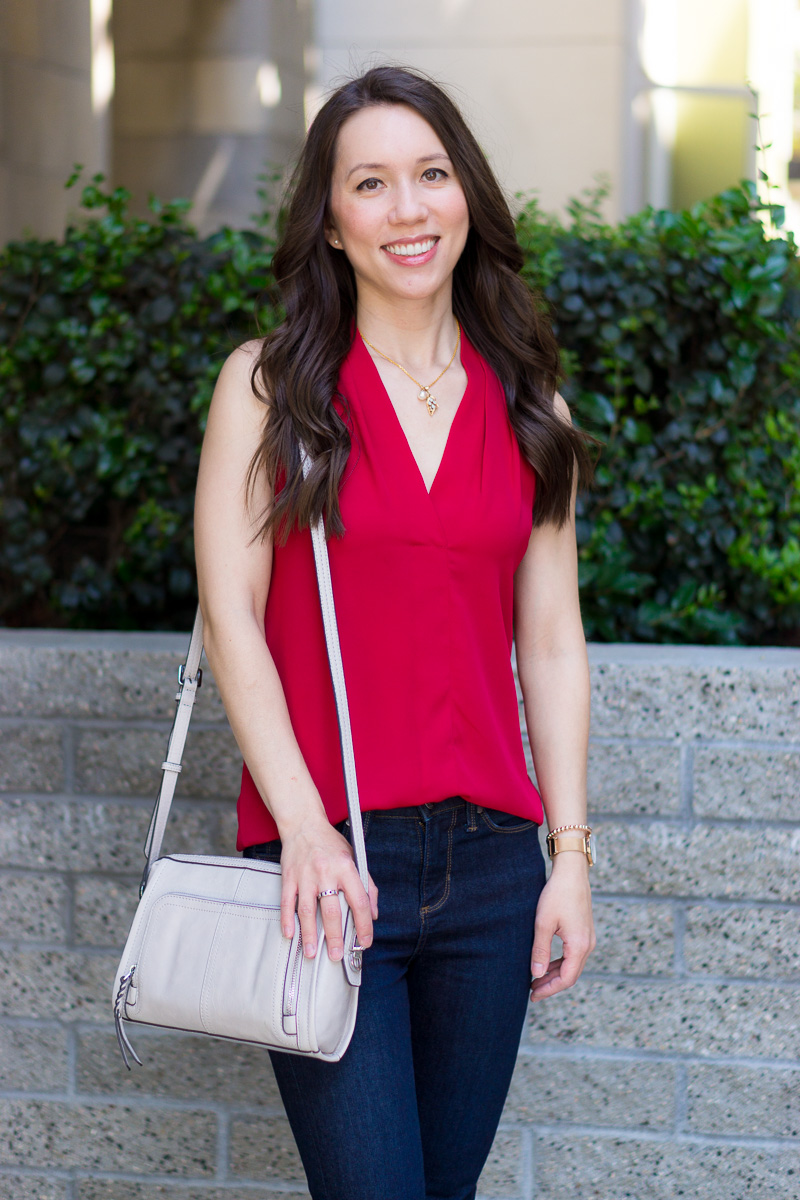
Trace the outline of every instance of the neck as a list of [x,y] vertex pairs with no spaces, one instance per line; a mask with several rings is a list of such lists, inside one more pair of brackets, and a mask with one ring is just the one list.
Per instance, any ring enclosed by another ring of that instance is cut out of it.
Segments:
[[415,373],[416,366],[421,376],[431,372],[434,367],[450,358],[456,342],[457,328],[453,312],[451,290],[445,294],[418,301],[375,302],[375,298],[358,296],[356,324],[360,332],[381,351]]

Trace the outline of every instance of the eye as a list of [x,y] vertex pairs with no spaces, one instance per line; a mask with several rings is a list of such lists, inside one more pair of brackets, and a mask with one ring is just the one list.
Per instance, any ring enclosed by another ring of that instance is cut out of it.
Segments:
[[432,167],[423,172],[422,178],[427,182],[438,182],[449,177],[446,171],[440,168],[434,168]]
[[371,177],[366,179],[359,184],[356,190],[375,191],[382,185],[380,180],[375,177]]

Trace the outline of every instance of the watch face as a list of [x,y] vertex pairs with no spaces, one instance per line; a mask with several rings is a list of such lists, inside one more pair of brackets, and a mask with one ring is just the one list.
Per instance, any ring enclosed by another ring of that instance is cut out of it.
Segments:
[[588,837],[588,847],[590,855],[590,862],[592,866],[597,863],[596,844],[594,835],[592,832]]

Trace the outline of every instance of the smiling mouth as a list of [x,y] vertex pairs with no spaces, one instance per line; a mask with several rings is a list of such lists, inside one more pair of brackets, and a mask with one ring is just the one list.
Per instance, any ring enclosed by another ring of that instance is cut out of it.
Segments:
[[382,248],[389,253],[405,257],[419,256],[430,251],[438,241],[440,237],[430,237],[413,242],[393,243],[384,245]]

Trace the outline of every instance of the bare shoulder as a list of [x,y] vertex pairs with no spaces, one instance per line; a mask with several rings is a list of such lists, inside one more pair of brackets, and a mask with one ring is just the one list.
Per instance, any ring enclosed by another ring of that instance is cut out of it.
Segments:
[[[269,407],[252,388],[251,374],[258,361],[262,343],[255,338],[234,349],[223,362],[213,392],[204,433],[199,466],[197,489],[196,522],[204,528],[217,523],[231,496],[239,493],[248,475],[251,462],[263,441]],[[259,477],[255,499],[260,505],[266,502],[266,482],[263,472]]]
[[237,347],[229,354],[222,366],[217,383],[227,390],[231,388],[238,392],[242,399],[264,403],[263,388],[259,388],[259,393],[253,392],[252,385],[252,376],[262,350],[262,339],[251,339]]
[[554,411],[568,424],[572,424],[571,414],[568,406],[562,395],[557,390],[554,395]]
[[248,364],[251,369],[254,366],[260,355],[263,347],[263,340],[258,338],[254,338],[243,343],[232,352],[229,358],[238,361],[242,361]]
[[228,436],[239,434],[250,440],[260,435],[269,412],[269,405],[262,388],[257,382],[258,391],[253,390],[252,376],[261,351],[261,340],[254,339],[240,345],[229,354],[223,363],[216,381],[207,419],[206,440],[223,432]]

